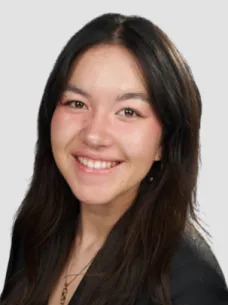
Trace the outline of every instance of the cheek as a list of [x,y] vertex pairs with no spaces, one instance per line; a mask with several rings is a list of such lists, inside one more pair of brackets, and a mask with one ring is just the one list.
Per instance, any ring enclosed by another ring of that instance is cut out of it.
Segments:
[[72,133],[71,128],[72,130],[71,126],[68,121],[67,118],[61,110],[57,108],[54,113],[52,118],[51,125],[51,141],[53,148],[62,146],[69,141],[69,137],[70,138]]
[[122,142],[124,146],[124,149],[129,158],[133,158],[136,160],[147,162],[151,164],[153,161],[158,150],[160,146],[161,137],[162,131],[160,124],[156,123],[157,122],[152,121],[133,128],[126,133],[122,133]]

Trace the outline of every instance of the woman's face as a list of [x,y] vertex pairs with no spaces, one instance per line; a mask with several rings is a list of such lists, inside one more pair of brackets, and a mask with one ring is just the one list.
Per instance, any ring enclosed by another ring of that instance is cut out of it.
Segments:
[[59,169],[73,192],[81,203],[97,205],[113,204],[118,205],[129,205],[135,196],[142,180],[150,169],[154,161],[160,159],[161,150],[160,145],[162,127],[155,115],[149,102],[147,92],[143,84],[142,77],[133,57],[127,50],[120,46],[111,46],[103,45],[92,48],[82,55],[74,64],[66,89],[63,93],[54,113],[51,124],[51,141],[54,158]]

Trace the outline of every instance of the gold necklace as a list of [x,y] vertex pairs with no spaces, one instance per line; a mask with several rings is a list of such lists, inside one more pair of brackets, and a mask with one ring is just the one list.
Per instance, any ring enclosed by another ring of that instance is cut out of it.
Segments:
[[[63,287],[60,300],[60,305],[64,305],[67,297],[68,291],[68,286],[80,275],[85,275],[81,273],[90,265],[94,258],[94,256],[81,270],[80,272],[74,275],[72,274],[73,275],[69,274],[70,275],[66,274],[65,279],[64,287]],[[70,277],[68,276],[73,276],[73,280],[72,278],[67,284],[67,277]]]

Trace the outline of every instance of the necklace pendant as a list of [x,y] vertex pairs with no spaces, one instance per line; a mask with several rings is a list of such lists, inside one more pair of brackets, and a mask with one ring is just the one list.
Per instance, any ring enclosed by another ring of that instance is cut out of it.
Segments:
[[61,294],[60,305],[64,305],[65,303],[68,291],[68,289],[67,285],[68,287],[67,283],[65,283]]

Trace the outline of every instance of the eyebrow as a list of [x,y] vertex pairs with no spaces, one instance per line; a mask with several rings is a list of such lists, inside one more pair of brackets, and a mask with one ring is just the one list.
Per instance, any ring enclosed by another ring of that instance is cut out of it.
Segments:
[[[116,101],[123,101],[131,99],[139,99],[145,102],[149,103],[149,99],[147,95],[148,94],[146,94],[142,92],[128,92],[121,95],[117,96]],[[67,91],[82,95],[83,96],[87,98],[91,98],[91,95],[82,89],[76,86],[71,84],[67,84],[64,91]]]

